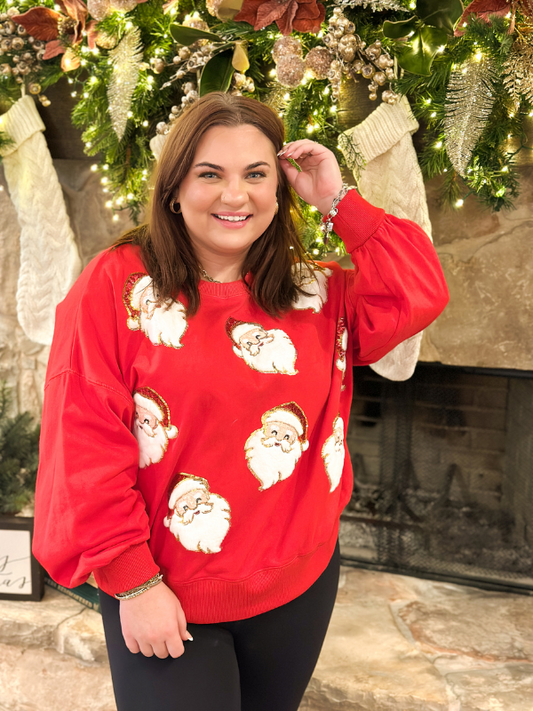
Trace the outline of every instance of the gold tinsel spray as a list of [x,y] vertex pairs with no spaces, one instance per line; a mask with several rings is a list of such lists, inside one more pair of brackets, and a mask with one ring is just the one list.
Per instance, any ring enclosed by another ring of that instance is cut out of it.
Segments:
[[474,149],[485,128],[495,100],[494,92],[492,87],[495,71],[492,60],[484,56],[476,55],[454,69],[451,75],[447,91],[445,106],[445,121],[444,126],[446,151],[455,170],[464,177]]
[[110,114],[113,128],[120,141],[125,131],[134,91],[137,85],[143,54],[140,38],[140,30],[136,26],[125,34],[115,49],[108,54],[113,67],[107,93]]
[[503,64],[503,83],[516,105],[519,106],[522,96],[528,103],[533,103],[533,44],[529,38],[529,40],[521,39],[516,40],[513,44],[509,58]]

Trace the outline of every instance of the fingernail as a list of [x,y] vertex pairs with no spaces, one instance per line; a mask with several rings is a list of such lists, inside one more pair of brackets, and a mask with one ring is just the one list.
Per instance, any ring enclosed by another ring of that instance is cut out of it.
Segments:
[[188,641],[193,641],[193,638],[189,633],[188,637]]
[[283,154],[284,156],[285,150],[282,150],[277,153],[278,158],[279,156],[280,158]]

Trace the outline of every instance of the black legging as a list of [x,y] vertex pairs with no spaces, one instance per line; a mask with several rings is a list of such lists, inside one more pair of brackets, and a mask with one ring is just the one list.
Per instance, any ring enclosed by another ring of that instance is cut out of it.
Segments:
[[185,653],[178,659],[151,657],[131,653],[126,647],[122,636],[119,617],[119,601],[100,591],[101,606],[118,711],[297,711],[317,661],[331,616],[337,590],[339,571],[339,546],[323,574],[304,594],[287,604],[265,613],[245,620],[218,624],[187,624],[194,641],[185,643]]

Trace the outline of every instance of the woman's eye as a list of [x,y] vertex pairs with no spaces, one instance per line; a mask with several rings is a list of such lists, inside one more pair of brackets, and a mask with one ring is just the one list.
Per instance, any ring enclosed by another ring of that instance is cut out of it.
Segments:
[[215,178],[219,176],[215,173],[211,172],[207,172],[199,175],[199,177],[204,178]]
[[258,178],[265,177],[265,173],[261,171],[254,171],[248,175],[248,177],[253,179]]

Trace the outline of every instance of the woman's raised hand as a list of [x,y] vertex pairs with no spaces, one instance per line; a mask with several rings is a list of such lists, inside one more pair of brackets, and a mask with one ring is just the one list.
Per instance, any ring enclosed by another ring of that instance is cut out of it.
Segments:
[[[327,214],[331,208],[333,200],[341,190],[343,182],[338,163],[334,155],[330,150],[318,143],[305,139],[286,144],[278,155],[282,169],[286,175],[291,186],[304,201],[314,206],[323,214]],[[300,167],[300,171],[286,159],[292,158]]]
[[192,640],[192,636],[188,633],[185,615],[177,597],[164,583],[160,583],[138,596],[127,600],[120,600],[120,616],[123,636],[127,647],[132,653],[140,652],[145,656],[150,657],[154,655],[160,658],[165,658],[169,656],[176,658],[184,653],[183,641]]

